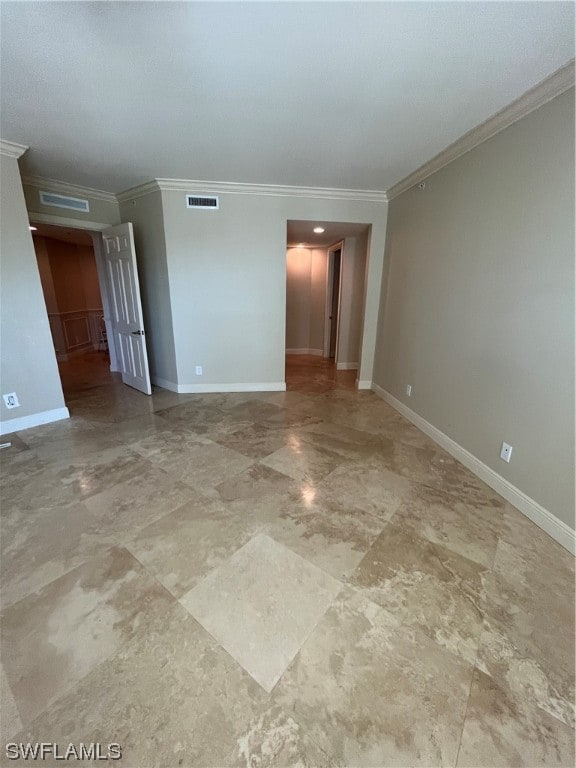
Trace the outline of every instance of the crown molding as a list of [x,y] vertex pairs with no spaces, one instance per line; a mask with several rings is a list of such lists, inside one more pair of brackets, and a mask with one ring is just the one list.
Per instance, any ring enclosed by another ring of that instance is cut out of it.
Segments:
[[22,175],[22,183],[25,185],[51,192],[79,197],[86,197],[116,204],[118,199],[114,193],[56,180],[34,175]]
[[352,200],[364,202],[387,203],[386,193],[382,191],[340,189],[309,187],[301,187],[282,185],[267,185],[243,183],[159,178],[121,192],[117,196],[118,202],[123,203],[159,191],[175,191],[185,193],[221,194],[236,194],[270,196],[287,196],[312,198]]
[[156,179],[148,182],[130,188],[117,194],[116,198],[119,203],[122,203],[136,199],[152,193],[161,191]]
[[388,201],[393,199],[490,138],[574,86],[575,82],[575,64],[572,60],[484,122],[474,128],[392,187],[387,192]]
[[315,187],[303,187],[284,185],[274,185],[243,183],[174,179],[155,179],[161,191],[172,191],[214,194],[223,193],[268,196],[284,196],[313,198],[351,200],[364,202],[387,203],[387,197],[385,191],[371,190],[361,190]]
[[21,157],[27,150],[28,146],[9,141],[4,139],[0,139],[0,154],[1,154],[17,159]]

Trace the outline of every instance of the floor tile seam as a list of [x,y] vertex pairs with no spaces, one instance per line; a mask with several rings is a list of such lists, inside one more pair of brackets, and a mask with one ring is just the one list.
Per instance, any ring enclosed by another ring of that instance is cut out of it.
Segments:
[[[496,679],[483,663],[484,669],[479,666],[480,661],[479,658],[481,653],[486,646],[486,640],[482,637],[492,631],[489,626],[484,621],[481,631],[476,653],[476,669],[492,679]],[[576,723],[572,725],[549,711],[542,708],[535,700],[531,705],[528,701],[528,706],[532,706],[539,711],[544,713],[570,728],[576,731]],[[519,661],[534,662],[540,670],[542,668],[533,655],[523,653],[519,653]],[[515,650],[519,651],[517,644],[506,634],[504,634],[497,628],[498,633],[512,644]],[[548,684],[556,694],[557,692],[550,682]],[[558,700],[564,700],[562,696],[558,696]],[[515,695],[508,686],[507,686],[514,697]],[[574,702],[570,701],[571,706],[574,707]],[[549,677],[545,675],[547,682]],[[525,700],[522,701],[526,704]]]
[[[54,698],[49,700],[46,706],[32,718],[28,720],[23,720],[16,698],[15,701],[20,715],[22,726],[22,730],[28,730],[34,723],[37,719],[43,715],[58,703],[64,697],[72,694],[86,678],[94,673],[104,664],[110,661],[110,659],[116,656],[128,645],[134,640],[134,637],[126,637],[97,663],[83,675],[75,681],[73,685],[63,690]],[[162,591],[168,595],[172,603],[180,603],[180,601],[176,598],[159,582],[155,576],[146,569],[146,575],[151,576],[156,585],[160,587]],[[58,579],[87,564],[91,560],[88,560],[58,577]],[[144,568],[143,563],[130,552],[126,547],[122,547]],[[195,617],[190,616],[196,623],[201,626]],[[99,556],[90,559],[96,560]]]
[[456,755],[454,763],[454,768],[457,768],[460,754],[463,736],[467,720],[474,680],[477,669],[476,663],[471,665],[471,673],[466,704],[463,717],[462,722]]
[[[78,568],[82,567],[91,561],[96,559],[106,552],[118,545],[114,542],[100,553],[96,555],[88,556],[79,563],[66,570],[53,579],[32,590],[14,601],[3,604],[0,607],[0,617],[7,611],[18,605],[19,603],[49,586]],[[45,564],[48,565],[56,561],[54,558]]]

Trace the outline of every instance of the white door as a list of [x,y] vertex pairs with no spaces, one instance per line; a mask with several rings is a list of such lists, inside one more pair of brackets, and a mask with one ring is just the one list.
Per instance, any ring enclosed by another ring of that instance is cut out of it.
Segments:
[[146,394],[151,395],[151,388],[141,302],[132,224],[126,223],[102,231],[106,269],[110,287],[110,302],[111,322],[119,368],[122,375],[123,382]]

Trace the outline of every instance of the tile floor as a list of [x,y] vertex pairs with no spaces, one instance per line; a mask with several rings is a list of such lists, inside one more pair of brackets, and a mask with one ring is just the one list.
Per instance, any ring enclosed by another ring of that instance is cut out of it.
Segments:
[[12,436],[13,448],[2,450],[2,740],[120,743],[125,768],[236,766],[258,768],[288,766],[572,766],[574,762],[574,560],[563,549],[375,395],[354,390],[354,372],[338,373],[318,358],[289,358],[286,393],[179,396],[159,389],[148,399],[108,375],[100,354],[61,367],[72,419]]

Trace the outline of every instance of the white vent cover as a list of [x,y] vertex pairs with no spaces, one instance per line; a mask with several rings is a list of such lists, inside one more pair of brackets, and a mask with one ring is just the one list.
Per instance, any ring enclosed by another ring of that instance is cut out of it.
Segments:
[[186,202],[187,208],[198,208],[210,210],[219,210],[219,197],[214,195],[198,195],[186,194]]
[[49,192],[39,191],[40,201],[43,205],[85,212],[89,212],[89,200],[71,197]]

